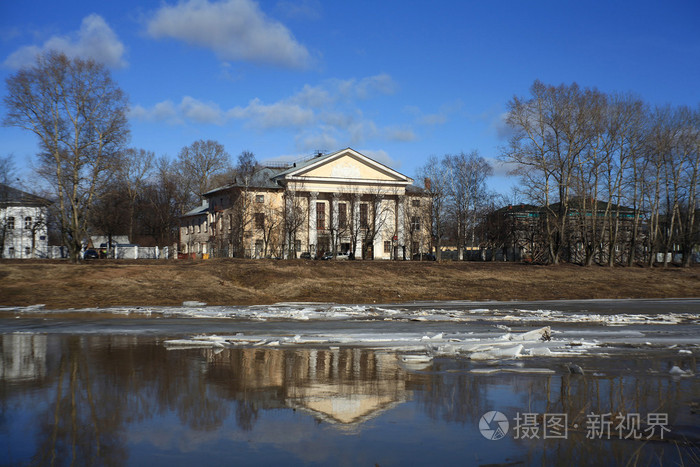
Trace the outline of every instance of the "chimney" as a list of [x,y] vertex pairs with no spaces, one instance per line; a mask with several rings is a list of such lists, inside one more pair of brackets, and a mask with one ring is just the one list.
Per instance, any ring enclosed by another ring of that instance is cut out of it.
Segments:
[[424,180],[424,184],[426,192],[431,190],[431,182],[430,178],[426,177]]

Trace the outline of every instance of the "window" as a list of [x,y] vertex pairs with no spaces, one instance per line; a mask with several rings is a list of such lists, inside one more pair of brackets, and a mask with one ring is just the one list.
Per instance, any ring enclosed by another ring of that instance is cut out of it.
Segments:
[[7,220],[7,229],[9,230],[13,230],[15,226],[15,218],[13,217],[8,217]]
[[411,245],[411,252],[414,254],[419,252],[419,244],[417,241],[413,241]]
[[255,244],[255,255],[256,257],[260,257],[262,255],[263,251],[264,244],[263,240],[259,239],[256,239]]
[[317,229],[320,230],[325,230],[325,203],[321,202],[317,202],[316,204],[317,216]]
[[412,199],[411,205],[414,207],[420,207],[420,200],[416,199],[414,199],[413,201]]
[[25,256],[30,256],[31,254],[31,248],[29,247],[25,247]]
[[264,195],[260,194],[261,195],[256,195],[255,200],[256,203],[264,203]]
[[360,228],[367,228],[368,226],[368,205],[366,204],[360,204],[359,209],[360,207]]
[[294,251],[298,252],[301,251],[301,240],[295,240],[294,245]]
[[415,216],[411,217],[411,230],[414,231],[420,230],[421,226],[420,217],[418,216]]
[[234,215],[230,214],[228,216],[228,230],[230,231],[232,230],[233,222],[233,216]]
[[30,229],[32,228],[32,218],[28,216],[26,218],[25,216],[25,221],[24,228],[29,230]]
[[343,229],[347,228],[347,207],[346,203],[339,203],[338,206],[338,228]]
[[392,243],[391,241],[384,241],[384,253],[391,253]]
[[265,214],[263,213],[255,213],[254,217],[255,227],[257,229],[264,229],[265,219]]

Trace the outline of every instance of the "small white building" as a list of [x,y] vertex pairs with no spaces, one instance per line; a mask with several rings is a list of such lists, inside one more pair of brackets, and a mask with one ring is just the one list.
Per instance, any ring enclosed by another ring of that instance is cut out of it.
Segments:
[[48,207],[51,203],[49,200],[11,187],[0,183],[0,257],[24,259],[35,258],[48,258],[48,240],[47,225]]

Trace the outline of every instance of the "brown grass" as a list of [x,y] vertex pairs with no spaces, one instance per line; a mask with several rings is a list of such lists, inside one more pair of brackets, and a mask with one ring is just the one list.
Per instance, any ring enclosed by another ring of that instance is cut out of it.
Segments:
[[326,261],[223,260],[197,261],[106,261],[102,260],[76,265],[60,261],[5,261],[0,262],[0,305],[24,305],[43,304],[52,309],[89,307],[177,305],[188,299],[219,305],[268,304],[283,301],[317,301],[343,303],[390,303],[420,300],[534,300],[567,299],[665,298],[700,297],[700,267],[641,268],[580,267],[571,265],[547,266],[505,263],[453,262]]

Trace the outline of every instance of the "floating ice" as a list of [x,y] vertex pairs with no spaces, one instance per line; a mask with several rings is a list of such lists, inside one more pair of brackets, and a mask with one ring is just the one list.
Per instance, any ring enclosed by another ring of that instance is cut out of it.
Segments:
[[677,366],[673,366],[669,372],[669,374],[674,375],[680,376],[685,375],[688,373]]
[[515,358],[519,357],[523,348],[523,344],[518,345],[513,347],[503,348],[496,348],[496,347],[483,351],[473,353],[468,357],[473,360],[487,360],[492,359]]

